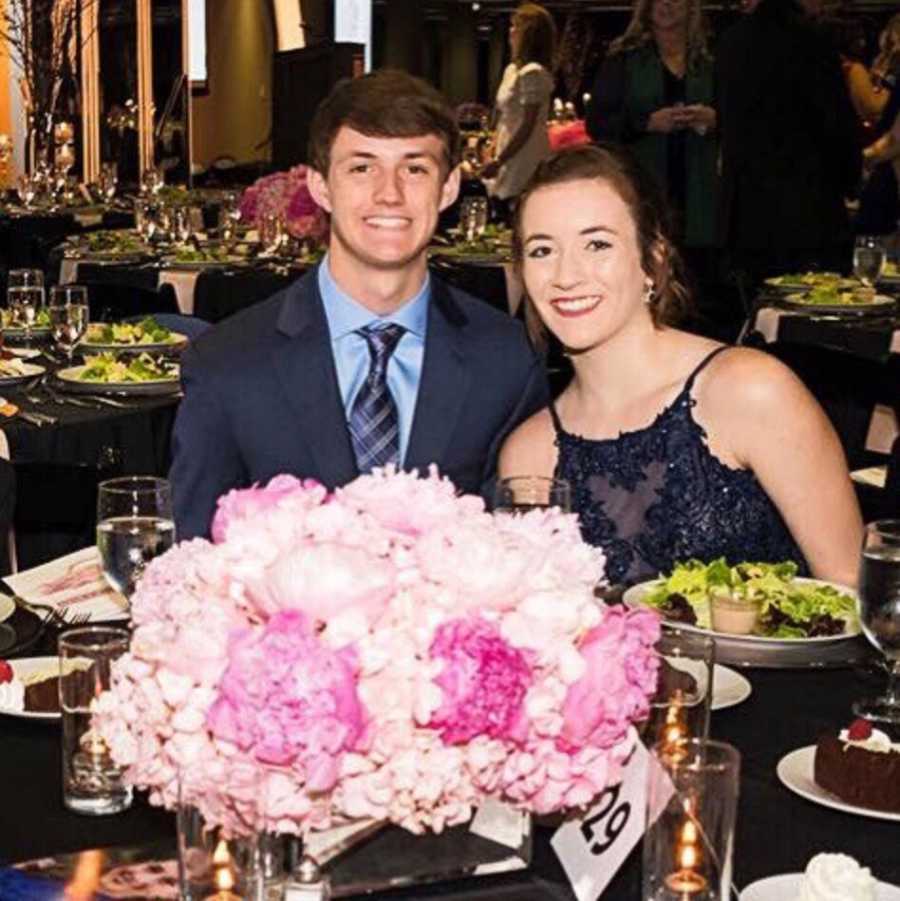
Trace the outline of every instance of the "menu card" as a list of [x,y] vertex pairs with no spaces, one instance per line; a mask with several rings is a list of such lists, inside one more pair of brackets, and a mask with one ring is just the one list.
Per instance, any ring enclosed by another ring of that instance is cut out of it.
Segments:
[[123,620],[129,618],[129,607],[125,597],[110,587],[103,574],[98,549],[94,546],[76,552],[29,570],[5,577],[4,581],[13,592],[27,602],[38,605],[51,607],[67,618],[77,615],[89,614],[91,620]]

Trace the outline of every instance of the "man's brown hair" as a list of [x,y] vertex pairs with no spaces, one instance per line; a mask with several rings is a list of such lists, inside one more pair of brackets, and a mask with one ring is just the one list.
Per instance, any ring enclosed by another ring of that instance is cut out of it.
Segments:
[[460,152],[460,135],[453,110],[440,92],[430,84],[403,71],[386,69],[373,72],[359,78],[340,80],[318,107],[312,121],[308,151],[309,164],[324,176],[328,175],[331,148],[339,129],[345,126],[371,137],[414,137],[433,134],[443,141],[448,174],[458,164]]

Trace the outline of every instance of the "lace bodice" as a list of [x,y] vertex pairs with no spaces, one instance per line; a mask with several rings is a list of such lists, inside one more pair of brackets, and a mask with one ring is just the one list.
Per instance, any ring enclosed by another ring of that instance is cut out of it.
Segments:
[[645,428],[621,434],[617,439],[589,440],[566,432],[551,404],[559,452],[556,475],[571,483],[573,511],[579,514],[584,540],[605,550],[607,561],[607,577],[611,583],[634,583],[670,571],[674,563],[696,557],[707,562],[722,556],[731,564],[746,560],[774,562],[789,559],[797,561],[803,574],[809,571],[804,558],[778,511],[750,470],[731,468],[715,457],[707,447],[705,430],[693,419],[691,390],[697,374],[723,347],[707,356],[688,378],[679,395]]

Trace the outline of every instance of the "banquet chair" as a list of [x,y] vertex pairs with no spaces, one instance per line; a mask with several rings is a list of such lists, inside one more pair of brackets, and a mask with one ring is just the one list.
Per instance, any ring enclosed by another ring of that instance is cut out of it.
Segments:
[[116,321],[153,314],[179,313],[174,287],[168,283],[156,289],[152,289],[97,282],[80,282],[87,287],[91,322]]
[[75,462],[20,462],[15,465],[16,485],[14,522],[17,545],[17,563],[19,568],[26,569],[95,543],[97,488],[100,481],[121,475],[120,459],[114,454],[102,454],[97,463]]

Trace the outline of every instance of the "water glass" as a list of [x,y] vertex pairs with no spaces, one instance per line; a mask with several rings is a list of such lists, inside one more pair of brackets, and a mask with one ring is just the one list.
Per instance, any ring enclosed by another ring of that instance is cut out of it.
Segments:
[[59,689],[62,726],[62,785],[64,806],[75,812],[90,815],[113,814],[129,808],[132,801],[132,788],[124,782],[122,769],[113,762],[105,741],[92,725],[92,704],[101,693],[111,687],[111,664],[128,650],[130,633],[122,628],[87,626],[62,632],[59,639],[60,677]]
[[144,171],[141,180],[141,193],[154,198],[158,195],[164,185],[164,173],[155,168],[150,168]]
[[734,747],[724,743],[695,738],[681,741],[674,752],[651,756],[648,767],[647,798],[647,822],[643,850],[643,901],[730,901],[732,860],[739,783],[740,755]]
[[117,187],[117,164],[114,162],[107,162],[102,164],[98,180],[98,188],[103,199],[108,203],[114,199]]
[[16,190],[23,207],[27,210],[30,208],[38,192],[38,187],[33,177],[28,174],[21,174],[17,180],[16,185]]
[[97,528],[97,544],[105,577],[113,588],[130,598],[148,563],[174,545],[175,533],[170,485],[167,480],[155,477],[122,477],[101,482],[98,487]]
[[18,287],[44,287],[44,275],[42,270],[38,269],[13,269],[8,272],[7,283],[7,288]]
[[87,287],[71,284],[51,287],[48,309],[52,337],[57,346],[66,354],[70,366],[75,348],[84,335],[89,321],[88,293]]
[[538,476],[516,476],[499,480],[494,493],[494,508],[495,512],[514,513],[522,513],[537,509],[557,508],[565,513],[571,511],[571,492],[569,483],[565,480]]
[[23,328],[26,345],[30,342],[32,328],[38,316],[44,305],[44,287],[35,285],[23,287],[10,287],[7,292],[7,299],[12,325]]
[[[262,249],[272,253],[276,253],[280,250],[285,236],[284,223],[281,217],[276,214],[267,214],[261,217],[259,224],[259,238]],[[231,229],[234,227],[232,222]],[[223,229],[227,226],[223,225]]]
[[873,286],[881,276],[885,261],[885,251],[881,239],[877,236],[858,236],[855,243],[853,259],[854,275],[867,286]]
[[174,210],[172,229],[174,236],[178,243],[183,245],[189,242],[193,233],[193,227],[190,207],[179,207]]
[[708,738],[714,679],[715,643],[709,636],[676,629],[665,629],[655,646],[660,656],[660,669],[656,692],[651,699],[648,719],[641,727],[642,738],[648,746],[662,745],[667,746],[687,738]]
[[853,708],[858,716],[900,726],[900,519],[873,521],[865,527],[859,577],[860,619],[861,627],[869,642],[883,654],[889,669],[889,680],[886,694],[873,700],[858,701]]

